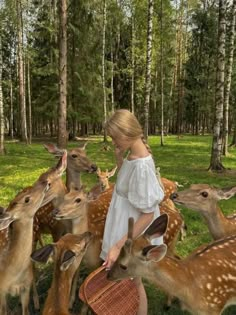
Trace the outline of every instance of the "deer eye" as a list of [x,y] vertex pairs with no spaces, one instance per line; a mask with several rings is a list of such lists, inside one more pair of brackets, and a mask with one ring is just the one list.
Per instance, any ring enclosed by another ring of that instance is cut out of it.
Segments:
[[77,155],[76,154],[72,154],[73,159],[74,158],[77,158]]
[[30,201],[30,197],[26,197],[25,199],[25,203],[28,203]]
[[125,271],[127,270],[127,266],[120,264],[120,268]]
[[82,201],[80,200],[82,199],[79,198],[75,199],[76,204],[77,203],[80,203]]
[[200,194],[205,198],[209,197],[208,196],[208,193],[205,191],[204,191]]

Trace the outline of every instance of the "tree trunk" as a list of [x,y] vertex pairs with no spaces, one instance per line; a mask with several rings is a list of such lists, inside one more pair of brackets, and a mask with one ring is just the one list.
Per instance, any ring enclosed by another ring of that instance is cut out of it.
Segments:
[[20,116],[21,136],[21,140],[28,144],[27,129],[26,109],[25,98],[25,82],[24,78],[25,74],[24,74],[23,53],[23,29],[22,16],[21,1],[19,0],[17,2],[16,0],[17,6],[17,10],[18,30],[18,63],[19,71],[18,69],[19,83],[19,92],[20,112]]
[[216,171],[223,171],[224,167],[221,162],[222,148],[222,142],[223,120],[223,114],[224,92],[224,86],[225,64],[225,47],[226,23],[225,21],[226,3],[224,0],[219,0],[219,7],[218,42],[217,67],[216,87],[215,100],[215,119],[213,131],[213,139],[212,144],[211,159],[210,163],[209,170]]
[[11,70],[10,71],[10,127],[9,134],[12,140],[14,137],[14,119],[13,102],[13,86]]
[[[103,96],[103,101],[104,119],[104,123],[106,123],[107,119],[107,112],[106,97],[106,93],[105,74],[105,53],[106,35],[106,0],[104,0],[103,3],[103,25],[102,44],[102,78]],[[107,136],[106,129],[104,129],[104,142],[107,142]]]
[[30,71],[30,64],[29,59],[28,57],[27,74],[28,91],[28,124],[29,128],[28,132],[29,138],[29,144],[31,144],[32,140],[32,110],[31,93],[31,88]]
[[226,80],[224,100],[224,107],[225,105],[224,112],[224,120],[223,141],[223,154],[226,155],[228,154],[228,137],[229,131],[228,133],[229,127],[228,129],[229,121],[229,98],[231,85],[232,71],[233,64],[234,50],[235,30],[235,24],[236,4],[236,0],[234,0],[232,6],[231,12],[232,16],[231,17],[231,21],[229,39],[229,55],[228,62],[226,68]]
[[2,39],[0,35],[0,155],[4,155],[5,154],[4,141],[4,115],[3,102],[2,85],[2,69],[3,65],[2,60]]
[[163,0],[161,0],[161,4],[160,21],[160,85],[161,103],[161,146],[164,146],[164,88],[163,84],[164,80],[163,65]]
[[151,73],[152,53],[152,38],[153,18],[153,0],[149,0],[148,3],[148,7],[147,36],[147,45],[146,66],[145,87],[145,91],[144,112],[144,137],[147,141],[148,135],[149,113],[150,96],[151,86]]
[[60,0],[59,3],[59,91],[60,93],[58,117],[58,146],[61,148],[66,148],[68,139],[67,126],[66,127],[67,121],[67,0]]
[[115,110],[114,101],[114,60],[113,47],[112,42],[113,38],[113,34],[111,32],[111,111],[113,114]]
[[135,61],[135,54],[134,50],[135,46],[135,27],[134,18],[134,14],[132,11],[131,22],[131,37],[132,35],[131,44],[131,112],[134,113],[135,113],[134,96],[134,79]]

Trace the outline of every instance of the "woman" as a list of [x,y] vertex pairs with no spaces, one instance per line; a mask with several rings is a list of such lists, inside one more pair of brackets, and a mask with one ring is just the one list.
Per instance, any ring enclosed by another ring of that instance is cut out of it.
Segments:
[[[107,122],[105,126],[108,135],[112,138],[112,142],[115,147],[115,154],[119,171],[106,221],[102,247],[101,257],[104,261],[104,264],[108,270],[118,257],[119,253],[127,238],[128,222],[128,217],[133,217],[135,221],[133,234],[134,238],[143,233],[153,220],[160,215],[158,205],[164,197],[164,193],[157,179],[155,172],[155,167],[150,148],[144,140],[142,128],[134,115],[127,110],[122,109],[116,111]],[[141,279],[135,279],[140,299],[140,303],[138,311],[138,315],[147,315],[147,297]],[[152,241],[153,244],[161,244],[164,240],[160,238]],[[124,155],[128,150],[128,155],[124,160]]]

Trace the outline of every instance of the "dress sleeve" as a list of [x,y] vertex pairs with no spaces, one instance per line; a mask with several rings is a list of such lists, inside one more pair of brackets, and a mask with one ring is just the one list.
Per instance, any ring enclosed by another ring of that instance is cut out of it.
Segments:
[[136,166],[133,171],[131,175],[129,183],[128,198],[131,204],[142,212],[146,213],[153,212],[162,200],[164,196],[163,191],[158,181],[155,173],[149,166],[145,164]]

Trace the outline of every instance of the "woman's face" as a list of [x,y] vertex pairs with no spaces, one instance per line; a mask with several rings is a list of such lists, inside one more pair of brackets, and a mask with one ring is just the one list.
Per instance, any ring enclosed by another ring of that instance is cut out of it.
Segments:
[[132,143],[132,141],[128,138],[127,137],[122,135],[123,136],[116,136],[118,137],[112,136],[110,134],[110,136],[112,140],[112,144],[117,148],[122,151],[128,150],[130,147]]

